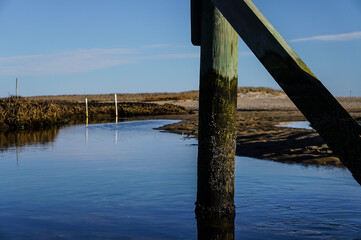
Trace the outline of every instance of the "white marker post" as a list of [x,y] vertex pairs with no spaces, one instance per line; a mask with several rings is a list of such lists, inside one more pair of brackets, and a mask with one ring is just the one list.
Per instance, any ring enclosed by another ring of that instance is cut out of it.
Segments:
[[87,98],[85,98],[85,102],[86,112],[86,118],[88,118],[88,102]]
[[118,114],[117,99],[117,94],[114,94],[115,108],[116,119],[116,123],[118,123]]
[[87,98],[85,98],[85,102],[86,114],[86,126],[88,126],[88,102]]
[[118,117],[118,113],[117,102],[117,94],[114,94],[115,108],[116,117]]

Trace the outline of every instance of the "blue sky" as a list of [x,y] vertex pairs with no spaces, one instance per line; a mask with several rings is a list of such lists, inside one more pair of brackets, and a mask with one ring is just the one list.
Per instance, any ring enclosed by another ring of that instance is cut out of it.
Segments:
[[[192,46],[190,40],[190,0],[71,0],[32,0],[0,0],[0,97],[5,97],[15,93],[15,78],[19,77],[19,93],[24,96],[67,94],[78,94],[156,92],[175,92],[199,89],[199,47]],[[256,5],[328,89],[336,96],[350,96],[361,96],[361,0],[253,0]],[[239,86],[262,86],[279,88],[275,82],[242,41],[240,41],[239,72]]]

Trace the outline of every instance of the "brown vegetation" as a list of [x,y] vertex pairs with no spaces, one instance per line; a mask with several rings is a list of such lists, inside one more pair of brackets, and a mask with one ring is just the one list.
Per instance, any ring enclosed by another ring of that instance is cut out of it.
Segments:
[[51,102],[30,100],[25,98],[13,97],[2,99],[0,101],[0,125],[1,131],[5,131],[15,129],[20,129],[37,128],[48,127],[54,125],[59,125],[67,123],[67,118],[74,116],[80,115],[82,111],[82,107],[74,105],[63,106]]
[[[117,94],[118,102],[145,102],[168,101],[195,100],[198,100],[199,96],[199,91],[184,91],[186,92],[172,93],[146,93],[124,94]],[[86,97],[89,101],[105,103],[106,102],[114,102],[114,94],[89,94],[87,95],[68,95],[46,96],[42,96],[30,97],[31,100],[52,101],[83,102]],[[239,87],[237,92],[242,94],[253,93],[265,93],[273,95],[279,95],[283,93],[283,91],[269,88],[261,87]]]
[[276,90],[271,88],[261,87],[239,87],[238,89],[238,93],[246,94],[249,93],[267,93],[273,95],[279,95],[285,93],[281,90]]
[[160,101],[171,101],[190,100],[198,100],[199,96],[199,95],[198,91],[187,91],[189,92],[171,93],[153,94],[152,96],[146,97],[141,101],[147,102]]
[[[154,101],[175,100],[183,100],[190,99],[194,100],[198,99],[198,91],[186,91],[188,92],[172,93],[147,93],[125,94],[117,94],[117,98],[119,102],[150,102]],[[84,102],[86,97],[89,101],[102,103],[109,102],[114,102],[114,94],[96,94],[94,95],[68,95],[46,96],[42,96],[30,97],[30,99],[37,100],[56,101],[79,102]]]
[[[10,130],[23,129],[28,129],[45,128],[53,126],[58,126],[70,123],[75,121],[84,120],[85,116],[85,104],[81,103],[62,101],[54,101],[38,100],[16,97],[12,97],[8,98],[0,99],[0,132],[5,132]],[[186,113],[185,108],[168,104],[161,105],[145,103],[118,103],[119,113],[119,117],[147,116],[152,115],[177,114]],[[115,108],[113,104],[102,104],[90,101],[89,104],[89,114],[90,118],[100,115],[115,116]]]

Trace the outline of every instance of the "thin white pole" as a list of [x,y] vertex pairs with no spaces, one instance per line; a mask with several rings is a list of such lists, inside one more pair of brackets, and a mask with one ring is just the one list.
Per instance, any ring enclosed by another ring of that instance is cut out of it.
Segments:
[[88,118],[88,102],[87,98],[85,98],[85,102],[86,112],[86,118]]
[[87,98],[85,98],[85,102],[86,114],[86,128],[88,125],[88,102]]
[[118,113],[117,100],[117,94],[114,94],[115,108],[116,117],[118,117]]
[[16,98],[18,95],[18,78],[16,78]]

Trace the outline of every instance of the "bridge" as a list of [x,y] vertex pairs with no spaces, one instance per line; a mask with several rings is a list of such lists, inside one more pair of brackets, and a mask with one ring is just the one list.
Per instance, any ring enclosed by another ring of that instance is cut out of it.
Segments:
[[234,204],[235,137],[236,105],[238,73],[238,34],[275,80],[342,162],[349,170],[357,182],[361,185],[361,127],[338,102],[287,43],[265,17],[250,0],[191,0],[192,36],[192,44],[201,48],[199,126],[198,173],[198,189],[196,207],[197,218],[202,220],[202,216],[234,216],[235,209]]

